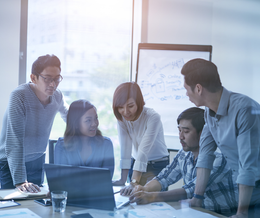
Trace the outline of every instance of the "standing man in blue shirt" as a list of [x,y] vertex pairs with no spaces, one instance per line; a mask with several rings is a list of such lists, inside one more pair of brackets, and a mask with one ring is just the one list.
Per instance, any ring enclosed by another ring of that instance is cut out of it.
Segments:
[[247,96],[229,91],[222,86],[219,76],[217,68],[212,62],[201,59],[193,59],[184,65],[181,72],[184,76],[186,93],[190,101],[194,103],[197,107],[202,106],[206,106],[205,113],[205,125],[202,132],[200,142],[200,151],[197,164],[197,179],[195,191],[195,195],[190,202],[190,206],[201,206],[202,198],[207,185],[214,158],[214,152],[217,147],[221,150],[233,172],[234,176],[234,180],[239,184],[239,200],[237,212],[232,218],[260,217],[259,211],[260,195],[260,106],[258,103]]

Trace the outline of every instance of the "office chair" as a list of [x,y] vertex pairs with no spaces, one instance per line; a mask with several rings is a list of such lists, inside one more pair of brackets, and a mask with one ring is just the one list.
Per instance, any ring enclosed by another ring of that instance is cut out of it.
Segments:
[[54,149],[57,142],[57,140],[49,140],[49,163],[55,164],[54,163]]
[[175,149],[167,148],[169,154],[172,152],[178,152],[179,150],[180,149]]

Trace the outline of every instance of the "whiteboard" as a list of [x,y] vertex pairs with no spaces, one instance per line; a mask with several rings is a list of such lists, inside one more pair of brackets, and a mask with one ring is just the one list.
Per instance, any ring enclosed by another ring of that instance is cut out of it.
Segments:
[[191,59],[198,58],[206,59],[211,61],[212,46],[204,45],[186,45],[166,44],[162,44],[140,43],[138,47],[137,70],[136,77],[136,81],[139,85],[144,96],[145,106],[153,109],[160,114],[163,125],[165,135],[170,136],[178,136],[177,122],[176,121],[179,114],[184,110],[190,107],[196,106],[188,100],[190,99],[186,95],[186,91],[184,87],[184,76],[180,73],[184,64]]

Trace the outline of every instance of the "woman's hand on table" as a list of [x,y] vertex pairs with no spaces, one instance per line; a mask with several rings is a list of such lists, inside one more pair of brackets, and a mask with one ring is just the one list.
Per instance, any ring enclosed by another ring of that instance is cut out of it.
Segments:
[[120,192],[121,195],[126,196],[133,194],[133,193],[135,186],[135,184],[134,186],[131,182],[130,184],[121,189]]
[[133,183],[131,183],[127,186],[126,186],[120,190],[120,194],[125,196],[128,195],[132,195],[137,192],[144,191],[146,191],[144,187],[144,186],[136,184],[135,186]]

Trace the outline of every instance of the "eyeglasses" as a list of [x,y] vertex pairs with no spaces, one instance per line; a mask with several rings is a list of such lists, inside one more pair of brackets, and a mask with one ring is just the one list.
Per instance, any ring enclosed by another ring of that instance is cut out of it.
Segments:
[[49,84],[53,82],[54,80],[55,84],[56,84],[60,83],[63,79],[63,78],[60,74],[58,77],[54,78],[48,77],[44,77],[40,74],[38,74],[39,76],[43,78],[45,83]]

